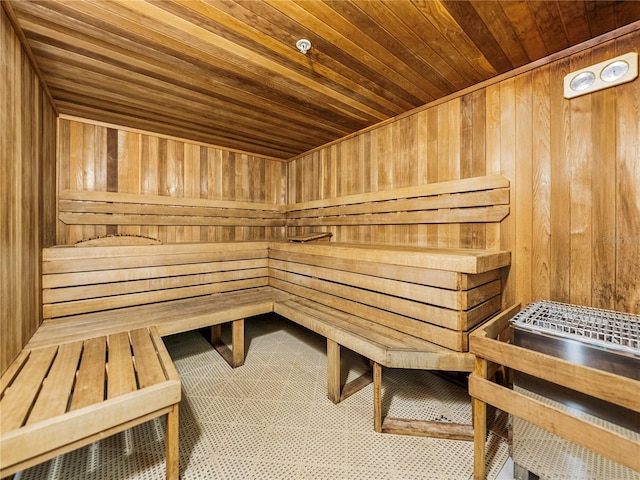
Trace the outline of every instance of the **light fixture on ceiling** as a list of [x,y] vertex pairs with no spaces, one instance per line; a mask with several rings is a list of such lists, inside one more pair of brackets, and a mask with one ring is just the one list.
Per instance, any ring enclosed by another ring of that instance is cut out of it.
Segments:
[[570,73],[564,77],[564,94],[565,98],[571,98],[600,90],[616,85],[632,81],[638,76],[638,53],[631,52],[614,58]]
[[301,53],[305,54],[309,51],[311,47],[311,43],[309,40],[305,39],[299,39],[296,43],[296,47]]

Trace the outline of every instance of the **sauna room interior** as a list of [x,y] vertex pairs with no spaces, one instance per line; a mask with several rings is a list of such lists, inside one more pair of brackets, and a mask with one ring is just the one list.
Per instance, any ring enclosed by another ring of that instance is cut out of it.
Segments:
[[269,479],[640,480],[640,79],[640,1],[531,0],[186,0],[2,0],[0,36],[0,266],[0,479]]

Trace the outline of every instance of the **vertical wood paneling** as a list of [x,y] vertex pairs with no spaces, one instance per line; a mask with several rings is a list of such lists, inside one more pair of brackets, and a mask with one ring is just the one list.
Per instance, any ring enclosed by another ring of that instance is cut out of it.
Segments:
[[[284,204],[286,195],[286,164],[276,160],[238,153],[178,140],[68,119],[60,119],[59,170],[65,174],[59,177],[59,190],[71,189],[77,191],[105,191],[168,196],[182,198],[204,198],[222,200]],[[99,226],[70,226],[59,223],[57,231],[57,244],[72,244],[80,240],[110,233],[143,235],[158,239],[166,243],[177,243],[209,241],[281,239],[285,230],[279,227],[155,226],[120,225],[111,227]]]
[[[364,133],[371,139],[371,178],[378,180],[365,187],[365,192],[404,186],[407,180],[413,185],[499,172],[511,180],[511,214],[500,224],[477,228],[472,225],[337,227],[335,241],[366,239],[373,242],[438,246],[471,246],[512,251],[512,264],[504,278],[503,304],[548,299],[640,313],[640,147],[640,80],[570,100],[563,98],[563,78],[569,72],[630,51],[638,51],[640,33],[636,31],[593,48],[540,67],[529,72],[471,92]],[[308,155],[288,163],[289,184],[297,187],[289,192],[289,202],[314,200],[312,185],[315,179],[308,175]],[[339,183],[351,177],[354,166],[344,159],[343,145],[339,142],[320,150],[319,154],[329,162],[339,160],[330,175]],[[348,150],[350,156],[361,158],[363,141],[353,144],[355,136],[344,141],[357,146]],[[343,185],[338,192],[324,192],[325,198],[349,193]]]
[[[616,309],[640,312],[640,110],[640,79],[616,88],[617,123],[616,128],[616,183],[616,234],[612,241],[616,248]],[[617,41],[615,56],[630,51],[639,51],[640,34],[635,33]]]
[[0,288],[1,295],[0,322],[0,375],[4,371],[31,337],[40,323],[41,313],[40,297],[41,285],[41,248],[54,245],[55,217],[55,187],[56,169],[55,158],[56,114],[25,54],[4,9],[0,7],[0,63],[2,67],[0,78],[0,174]]
[[550,100],[550,68],[546,66],[533,72],[533,92],[541,92],[533,95],[532,118],[532,183],[531,199],[532,203],[531,212],[532,229],[531,276],[531,299],[548,299],[551,295],[551,259],[550,255],[551,217],[550,191],[551,187]]
[[[584,95],[571,100],[570,105],[570,130],[568,138],[568,146],[570,153],[568,159],[571,164],[571,179],[569,188],[571,213],[570,220],[570,260],[571,266],[570,279],[570,302],[582,305],[589,303],[591,294],[591,215],[592,200],[591,195],[591,186],[592,156],[593,148],[591,134],[591,103],[594,95]],[[582,55],[575,55],[571,60],[571,70],[593,63],[591,54],[589,50]]]

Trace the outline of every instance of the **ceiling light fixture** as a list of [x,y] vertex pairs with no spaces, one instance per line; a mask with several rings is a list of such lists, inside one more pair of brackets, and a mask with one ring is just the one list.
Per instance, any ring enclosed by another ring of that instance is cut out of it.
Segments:
[[305,39],[301,39],[296,42],[296,47],[301,53],[305,54],[309,51],[311,47],[311,43],[309,40]]

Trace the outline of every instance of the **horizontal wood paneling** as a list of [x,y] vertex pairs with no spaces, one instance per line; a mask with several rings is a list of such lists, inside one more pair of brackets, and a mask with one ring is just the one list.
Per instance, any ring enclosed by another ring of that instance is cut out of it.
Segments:
[[[286,165],[280,161],[145,133],[68,119],[61,119],[59,145],[59,192],[61,212],[57,235],[58,244],[73,244],[79,240],[112,234],[142,235],[158,239],[166,243],[280,239],[283,235],[283,219],[278,219],[284,206]],[[117,212],[119,221],[103,215]],[[194,210],[192,216],[184,217],[188,210]],[[69,199],[85,199],[70,203]],[[114,203],[106,204],[97,201],[109,201]],[[86,213],[87,208],[95,213]]]
[[1,294],[0,323],[0,374],[4,371],[31,337],[40,323],[41,248],[53,245],[55,240],[55,151],[56,115],[4,9],[0,7],[0,61],[2,68],[0,79],[0,260],[0,290]]
[[[289,203],[306,202],[499,172],[511,181],[510,215],[498,227],[459,225],[324,226],[336,241],[351,242],[369,241],[420,246],[497,248],[513,251],[511,268],[505,278],[504,305],[546,299],[640,313],[640,127],[640,80],[570,100],[563,99],[562,79],[567,72],[640,48],[640,32],[635,31],[617,39],[448,101],[303,155],[288,164]],[[313,227],[289,228],[290,235],[312,231]]]

